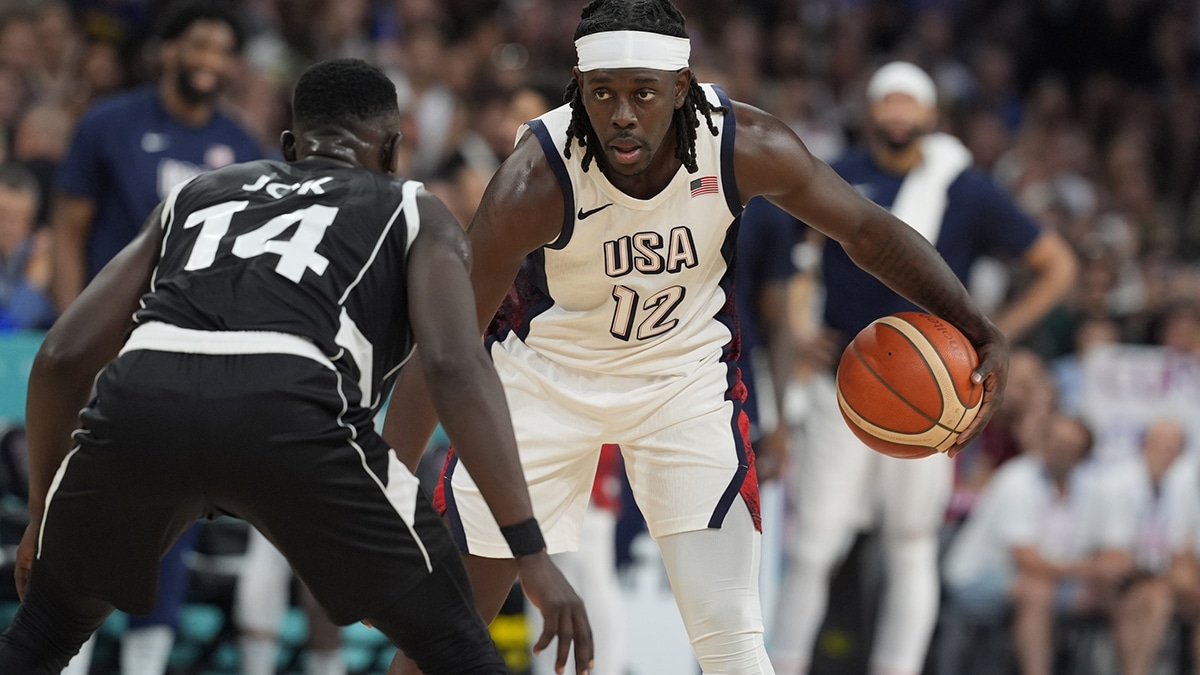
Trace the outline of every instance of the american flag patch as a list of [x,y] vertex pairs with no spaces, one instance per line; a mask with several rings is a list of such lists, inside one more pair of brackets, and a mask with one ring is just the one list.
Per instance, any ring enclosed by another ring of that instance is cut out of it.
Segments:
[[691,181],[690,185],[691,193],[691,197],[695,197],[706,194],[714,194],[718,193],[718,180],[716,176],[705,176]]

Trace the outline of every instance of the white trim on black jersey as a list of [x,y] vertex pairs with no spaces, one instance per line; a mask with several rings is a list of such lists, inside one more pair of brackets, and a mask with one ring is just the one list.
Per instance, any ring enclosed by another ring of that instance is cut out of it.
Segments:
[[405,247],[406,257],[419,232],[421,224],[419,209],[417,203],[417,191],[423,188],[423,182],[409,181],[402,186],[403,193],[402,204],[404,211],[407,228],[407,237]]
[[415,203],[416,190],[422,187],[422,183],[415,181],[407,181],[402,188],[402,199],[381,233],[372,252],[356,277],[348,286],[339,300],[339,305],[344,304],[349,295],[362,279],[375,260],[382,246],[400,213],[404,213],[409,232],[408,242],[405,249],[406,253],[415,235],[414,233],[419,227],[419,215],[410,218],[408,205],[412,200],[413,206],[412,211],[416,212]]

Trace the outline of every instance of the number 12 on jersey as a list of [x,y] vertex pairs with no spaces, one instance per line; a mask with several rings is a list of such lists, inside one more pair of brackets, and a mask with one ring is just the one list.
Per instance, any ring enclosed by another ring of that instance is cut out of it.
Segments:
[[[675,285],[666,288],[648,298],[640,308],[643,312],[650,312],[637,324],[636,339],[643,340],[653,338],[668,332],[678,324],[678,318],[667,318],[685,297],[685,290],[682,286]],[[627,342],[633,335],[639,307],[639,294],[634,290],[626,286],[618,284],[613,287],[612,296],[616,304],[610,331],[613,336]]]

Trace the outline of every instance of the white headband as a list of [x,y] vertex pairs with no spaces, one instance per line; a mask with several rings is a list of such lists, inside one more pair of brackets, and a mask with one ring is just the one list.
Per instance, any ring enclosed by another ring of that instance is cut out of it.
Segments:
[[690,52],[690,39],[643,31],[606,31],[585,36],[575,41],[578,57],[578,69],[583,72],[601,69],[641,68],[675,71],[688,67]]

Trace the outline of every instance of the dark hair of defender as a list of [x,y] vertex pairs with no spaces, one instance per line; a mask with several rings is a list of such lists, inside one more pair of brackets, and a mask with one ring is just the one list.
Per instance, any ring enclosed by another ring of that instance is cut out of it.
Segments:
[[[604,32],[634,30],[684,38],[688,37],[683,14],[668,0],[594,0],[583,8],[580,21],[573,36],[575,40],[587,35]],[[729,112],[722,106],[712,106],[701,87],[693,77],[683,106],[673,112],[673,124],[676,135],[676,156],[691,173],[698,171],[695,143],[700,120],[697,111],[704,115],[709,130],[714,136],[719,134],[710,114],[714,111],[724,114]],[[573,77],[564,94],[564,101],[569,103],[572,110],[572,117],[566,133],[567,137],[564,154],[570,158],[573,141],[585,149],[582,161],[582,170],[587,171],[593,158],[604,154],[584,107],[582,95]]]
[[345,124],[349,122],[362,122],[383,117],[399,117],[399,112],[396,89],[391,80],[378,68],[358,59],[342,58],[323,62],[313,66],[304,72],[297,82],[293,99],[293,122],[302,124],[310,129]]

